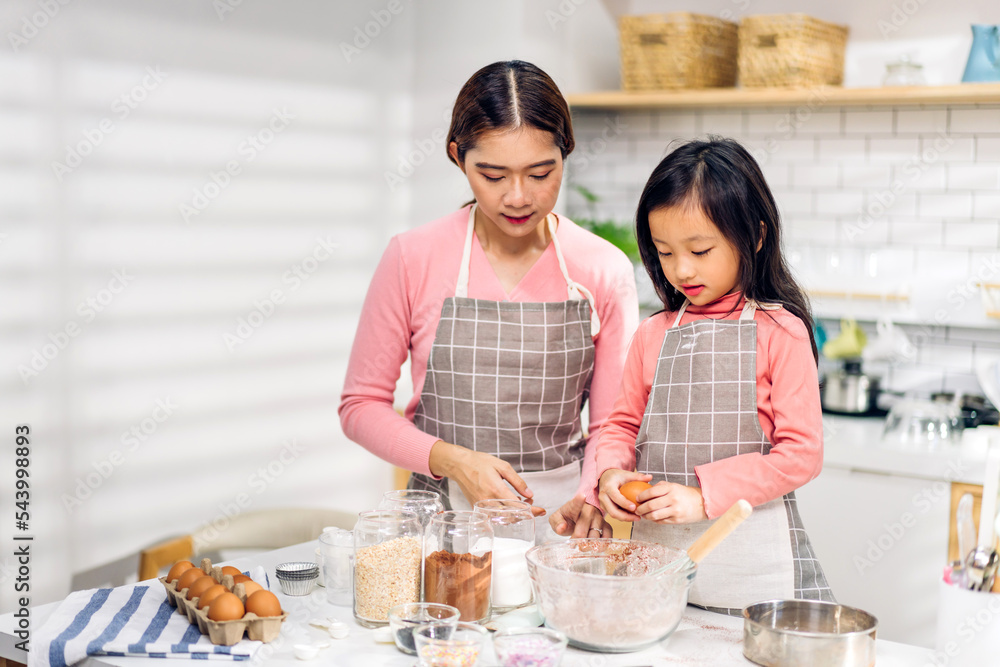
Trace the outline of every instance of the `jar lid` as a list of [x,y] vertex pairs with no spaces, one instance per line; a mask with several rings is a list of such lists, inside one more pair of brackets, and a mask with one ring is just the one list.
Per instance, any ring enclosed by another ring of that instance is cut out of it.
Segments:
[[886,65],[887,70],[892,71],[904,69],[913,70],[921,70],[923,65],[914,61],[907,55],[903,55],[893,61],[889,61]]

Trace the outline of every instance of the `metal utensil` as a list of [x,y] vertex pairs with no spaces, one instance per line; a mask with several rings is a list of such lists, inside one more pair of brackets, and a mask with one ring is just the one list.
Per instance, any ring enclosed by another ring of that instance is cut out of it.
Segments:
[[971,552],[976,547],[974,525],[972,516],[973,500],[972,494],[966,493],[961,498],[958,504],[956,514],[956,520],[958,544],[958,558],[963,564]]
[[989,557],[983,570],[982,582],[980,586],[979,590],[988,592],[992,590],[998,566],[1000,563],[1000,555],[995,549],[991,549]]
[[687,550],[686,555],[669,564],[665,569],[669,571],[680,571],[693,564],[697,564],[706,556],[752,513],[752,507],[746,499],[740,499],[735,503],[706,530]]
[[983,589],[984,582],[987,569],[989,567],[991,558],[996,552],[992,550],[982,549],[978,547],[970,553],[966,561],[965,573],[966,581],[966,587],[970,590],[979,591]]
[[977,548],[968,556],[966,563],[966,572],[969,589],[983,591],[987,574],[991,575],[989,586],[992,587],[992,577],[996,571],[996,551],[994,547],[994,517],[996,513],[998,487],[1000,487],[1000,443],[991,441],[988,451],[984,481]]

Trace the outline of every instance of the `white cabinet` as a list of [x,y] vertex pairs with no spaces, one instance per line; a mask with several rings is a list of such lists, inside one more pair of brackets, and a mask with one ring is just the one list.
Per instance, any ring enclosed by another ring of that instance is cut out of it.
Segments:
[[946,482],[911,477],[864,472],[827,465],[819,477],[796,492],[803,521],[838,602],[867,610],[879,619],[878,638],[930,647],[935,644],[937,588],[947,556],[950,485]]

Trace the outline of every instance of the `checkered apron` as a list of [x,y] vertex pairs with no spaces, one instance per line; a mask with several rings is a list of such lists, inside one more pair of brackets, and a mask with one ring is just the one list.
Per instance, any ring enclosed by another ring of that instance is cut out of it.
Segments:
[[[772,447],[762,430],[757,413],[756,380],[757,329],[753,317],[758,305],[748,301],[738,320],[702,319],[678,327],[688,302],[684,304],[663,341],[651,390],[636,444],[636,470],[653,475],[653,483],[663,480],[689,486],[699,486],[694,467],[732,456],[753,453],[767,454]],[[752,515],[701,562],[688,600],[693,604],[737,616],[746,605],[766,600],[795,598],[833,601],[832,594],[801,521],[793,492],[781,498],[761,504],[759,499],[747,498],[755,506]],[[713,522],[707,520],[691,524],[663,525],[648,520],[633,523],[632,539],[658,542],[686,550]]]
[[[562,274],[567,283],[569,300],[561,302],[505,302],[467,298],[467,291],[476,206],[472,206],[455,296],[445,299],[428,362],[426,376],[413,422],[419,429],[442,440],[495,456],[510,463],[534,492],[533,502],[551,512],[570,499],[577,491],[585,442],[582,432],[581,410],[588,397],[594,362],[593,337],[600,329],[589,291],[570,280],[557,237],[555,216],[546,219]],[[415,474],[410,477],[409,488],[439,491],[446,508],[467,503],[455,484],[449,499],[448,480]]]

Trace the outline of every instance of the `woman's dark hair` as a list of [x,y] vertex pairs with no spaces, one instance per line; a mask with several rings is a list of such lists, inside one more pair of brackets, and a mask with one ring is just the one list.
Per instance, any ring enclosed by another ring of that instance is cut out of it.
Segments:
[[457,143],[457,161],[448,153],[450,159],[457,164],[463,162],[467,151],[474,148],[482,133],[494,130],[515,129],[525,125],[551,133],[565,160],[575,146],[570,112],[566,101],[552,79],[535,65],[517,60],[492,63],[477,71],[461,88],[454,106],[446,144]]
[[775,202],[758,164],[745,148],[732,139],[711,136],[706,140],[695,140],[680,145],[662,160],[650,176],[640,197],[636,215],[636,234],[641,257],[658,295],[668,310],[677,311],[686,298],[666,280],[650,232],[649,215],[652,211],[682,205],[696,206],[713,222],[741,258],[736,286],[746,298],[762,303],[777,303],[802,320],[807,329],[814,357],[818,357],[808,299],[791,274],[781,252],[780,219]]

